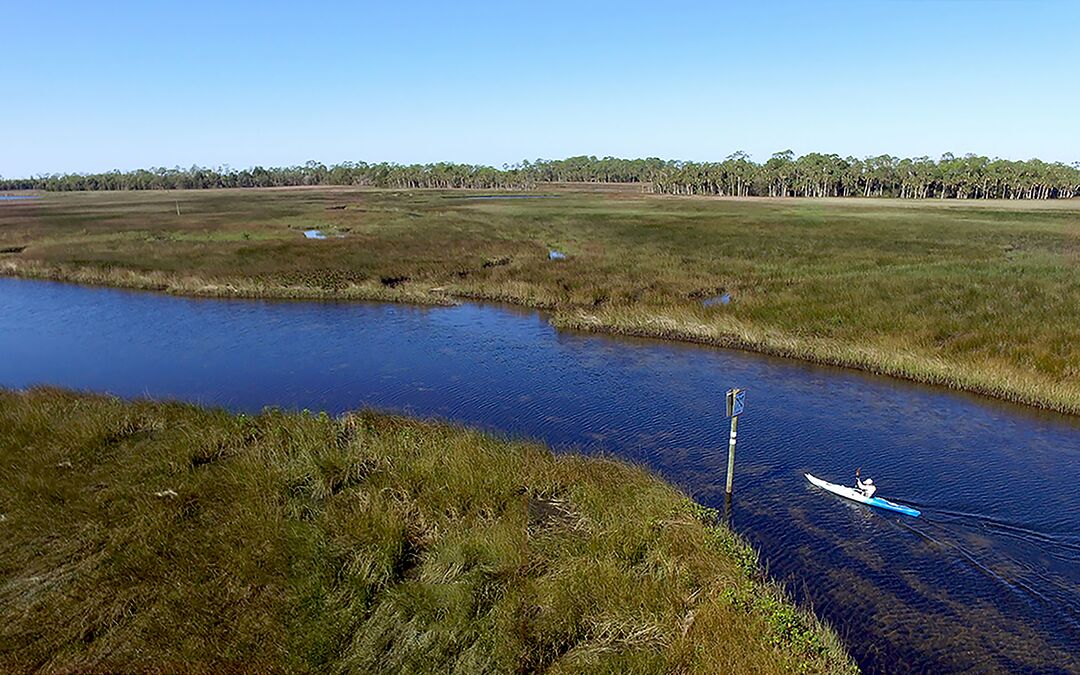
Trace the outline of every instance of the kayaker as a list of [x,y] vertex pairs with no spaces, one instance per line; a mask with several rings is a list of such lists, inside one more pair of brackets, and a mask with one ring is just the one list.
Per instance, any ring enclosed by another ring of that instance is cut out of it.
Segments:
[[873,483],[873,479],[869,478],[864,481],[860,478],[861,466],[856,471],[856,490],[860,491],[868,498],[872,497],[877,488]]

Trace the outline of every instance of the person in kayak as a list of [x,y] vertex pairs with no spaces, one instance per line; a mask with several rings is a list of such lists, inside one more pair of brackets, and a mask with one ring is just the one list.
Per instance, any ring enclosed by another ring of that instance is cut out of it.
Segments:
[[860,478],[861,466],[856,471],[856,489],[868,498],[872,497],[876,490],[877,489],[870,477],[864,481]]

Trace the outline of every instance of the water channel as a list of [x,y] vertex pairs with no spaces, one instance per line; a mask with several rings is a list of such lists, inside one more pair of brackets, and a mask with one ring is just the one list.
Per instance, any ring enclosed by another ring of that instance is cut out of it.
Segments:
[[[748,387],[747,412],[741,417],[732,525],[760,550],[770,574],[835,626],[864,669],[873,672],[1080,672],[1080,421],[959,393],[848,371],[720,349],[556,331],[537,313],[499,306],[417,307],[385,304],[201,300],[16,279],[0,279],[0,387],[48,384],[136,397],[174,398],[254,412],[269,406],[337,412],[364,407],[445,418],[511,435],[540,439],[561,450],[610,453],[648,466],[707,505],[722,509],[728,423],[724,415],[724,391],[731,386]],[[808,471],[833,482],[850,483],[857,466],[879,483],[879,495],[923,510],[915,519],[846,502],[809,485],[802,475]]]

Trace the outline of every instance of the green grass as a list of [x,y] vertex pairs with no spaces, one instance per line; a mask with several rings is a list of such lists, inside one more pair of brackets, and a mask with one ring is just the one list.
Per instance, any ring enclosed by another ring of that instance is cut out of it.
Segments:
[[[468,192],[319,189],[50,194],[39,200],[0,205],[0,248],[27,246],[21,253],[0,254],[1,273],[143,288],[197,295],[374,299],[445,303],[457,298],[497,299],[550,310],[559,326],[702,341],[852,367],[959,388],[1067,412],[1080,414],[1080,202],[1021,202],[672,198],[611,189],[598,192],[553,187],[558,199],[480,201],[460,198]],[[311,226],[347,236],[323,241],[305,241],[299,231]],[[731,305],[704,309],[699,300],[722,291],[732,294]],[[567,261],[548,261],[549,247],[569,253]]]
[[0,392],[0,671],[101,672],[703,672],[854,672],[854,666],[832,633],[761,577],[754,551],[681,493],[643,470],[613,460],[554,454],[535,444],[503,440],[457,427],[368,413],[340,417],[271,411],[252,417],[180,404],[135,402],[37,388],[28,392]]

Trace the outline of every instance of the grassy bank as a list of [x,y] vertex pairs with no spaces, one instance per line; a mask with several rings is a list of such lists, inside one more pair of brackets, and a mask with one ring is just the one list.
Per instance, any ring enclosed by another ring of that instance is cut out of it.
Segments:
[[552,454],[537,444],[510,442],[455,427],[366,413],[339,418],[269,411],[253,417],[177,404],[134,402],[48,390],[0,394],[0,671],[241,671],[458,672],[845,672],[855,670],[834,636],[811,616],[795,609],[759,573],[754,552],[678,491],[642,470],[611,460]]
[[[550,199],[474,199],[462,192],[327,189],[61,194],[0,207],[0,261],[0,273],[212,296],[342,298],[444,303],[456,298],[492,299],[549,309],[560,326],[707,342],[857,368],[944,385],[1065,412],[1080,413],[1080,350],[1076,345],[1080,313],[1080,204],[1073,202],[964,202],[868,200],[733,200],[670,198],[610,189],[590,192],[553,186]],[[312,242],[300,233],[309,227],[342,236]],[[702,299],[728,293],[728,305],[702,306]],[[549,261],[550,248],[569,254],[565,261]]]

